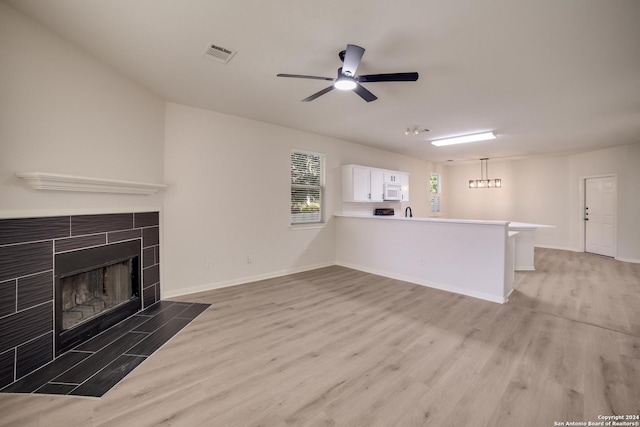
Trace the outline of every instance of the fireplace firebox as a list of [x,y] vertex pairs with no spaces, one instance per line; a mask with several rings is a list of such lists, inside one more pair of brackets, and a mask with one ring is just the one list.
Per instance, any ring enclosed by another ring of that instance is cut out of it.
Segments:
[[135,240],[59,254],[55,255],[55,307],[56,337],[55,342],[56,356],[105,330],[137,312],[141,309],[140,287],[140,266],[141,242]]

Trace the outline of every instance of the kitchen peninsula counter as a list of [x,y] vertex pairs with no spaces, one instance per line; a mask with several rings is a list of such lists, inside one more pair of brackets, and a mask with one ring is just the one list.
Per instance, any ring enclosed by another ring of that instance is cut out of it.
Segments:
[[336,221],[336,264],[367,272],[500,303],[506,302],[513,286],[515,232],[509,233],[509,221],[492,221],[405,217],[343,214],[334,214]]
[[[392,215],[388,216],[384,215],[365,215],[355,214],[335,213],[332,215],[336,217],[355,218],[363,219],[386,220],[408,221],[417,222],[428,222],[449,223],[470,224],[501,225],[512,224],[508,221],[471,220],[461,219],[437,218],[417,217],[406,217],[398,215]],[[525,223],[516,223],[520,225]],[[527,224],[531,226],[536,224]]]
[[526,271],[535,270],[534,261],[535,231],[542,228],[554,228],[554,226],[548,225],[528,223],[516,222],[511,221],[509,225],[509,230],[519,232],[515,239],[515,256],[514,267],[516,271]]

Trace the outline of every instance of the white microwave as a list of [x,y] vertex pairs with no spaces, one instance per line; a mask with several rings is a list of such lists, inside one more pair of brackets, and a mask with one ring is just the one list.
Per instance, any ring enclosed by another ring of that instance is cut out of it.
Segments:
[[399,201],[402,199],[401,190],[401,183],[384,183],[384,189],[383,200],[388,201]]

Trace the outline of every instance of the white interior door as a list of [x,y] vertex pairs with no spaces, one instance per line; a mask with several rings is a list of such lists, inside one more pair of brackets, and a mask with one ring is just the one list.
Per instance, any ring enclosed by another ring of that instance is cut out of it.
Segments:
[[597,178],[589,178],[585,179],[585,252],[615,257],[614,249],[615,215],[616,185],[615,177],[601,177]]

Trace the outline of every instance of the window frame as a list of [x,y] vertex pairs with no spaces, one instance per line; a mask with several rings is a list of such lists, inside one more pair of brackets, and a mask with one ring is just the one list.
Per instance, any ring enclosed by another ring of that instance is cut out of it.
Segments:
[[[435,172],[430,172],[429,179],[429,209],[430,215],[435,216],[440,216],[442,212],[442,205],[441,207],[442,199],[442,174]],[[432,191],[432,180],[434,176],[437,176],[437,191],[435,192]],[[434,211],[434,204],[438,209]]]
[[[325,225],[325,205],[326,201],[325,194],[326,166],[326,157],[324,153],[294,148],[290,152],[289,162],[290,168],[290,181],[289,202],[290,208],[289,223],[292,228],[312,228]],[[319,185],[294,184],[291,175],[291,170],[294,154],[298,154],[318,157],[320,162]],[[293,212],[293,193],[295,189],[317,189],[319,201],[319,218],[316,220],[304,220],[303,212],[298,213],[299,217],[299,221],[294,221],[296,213]]]

